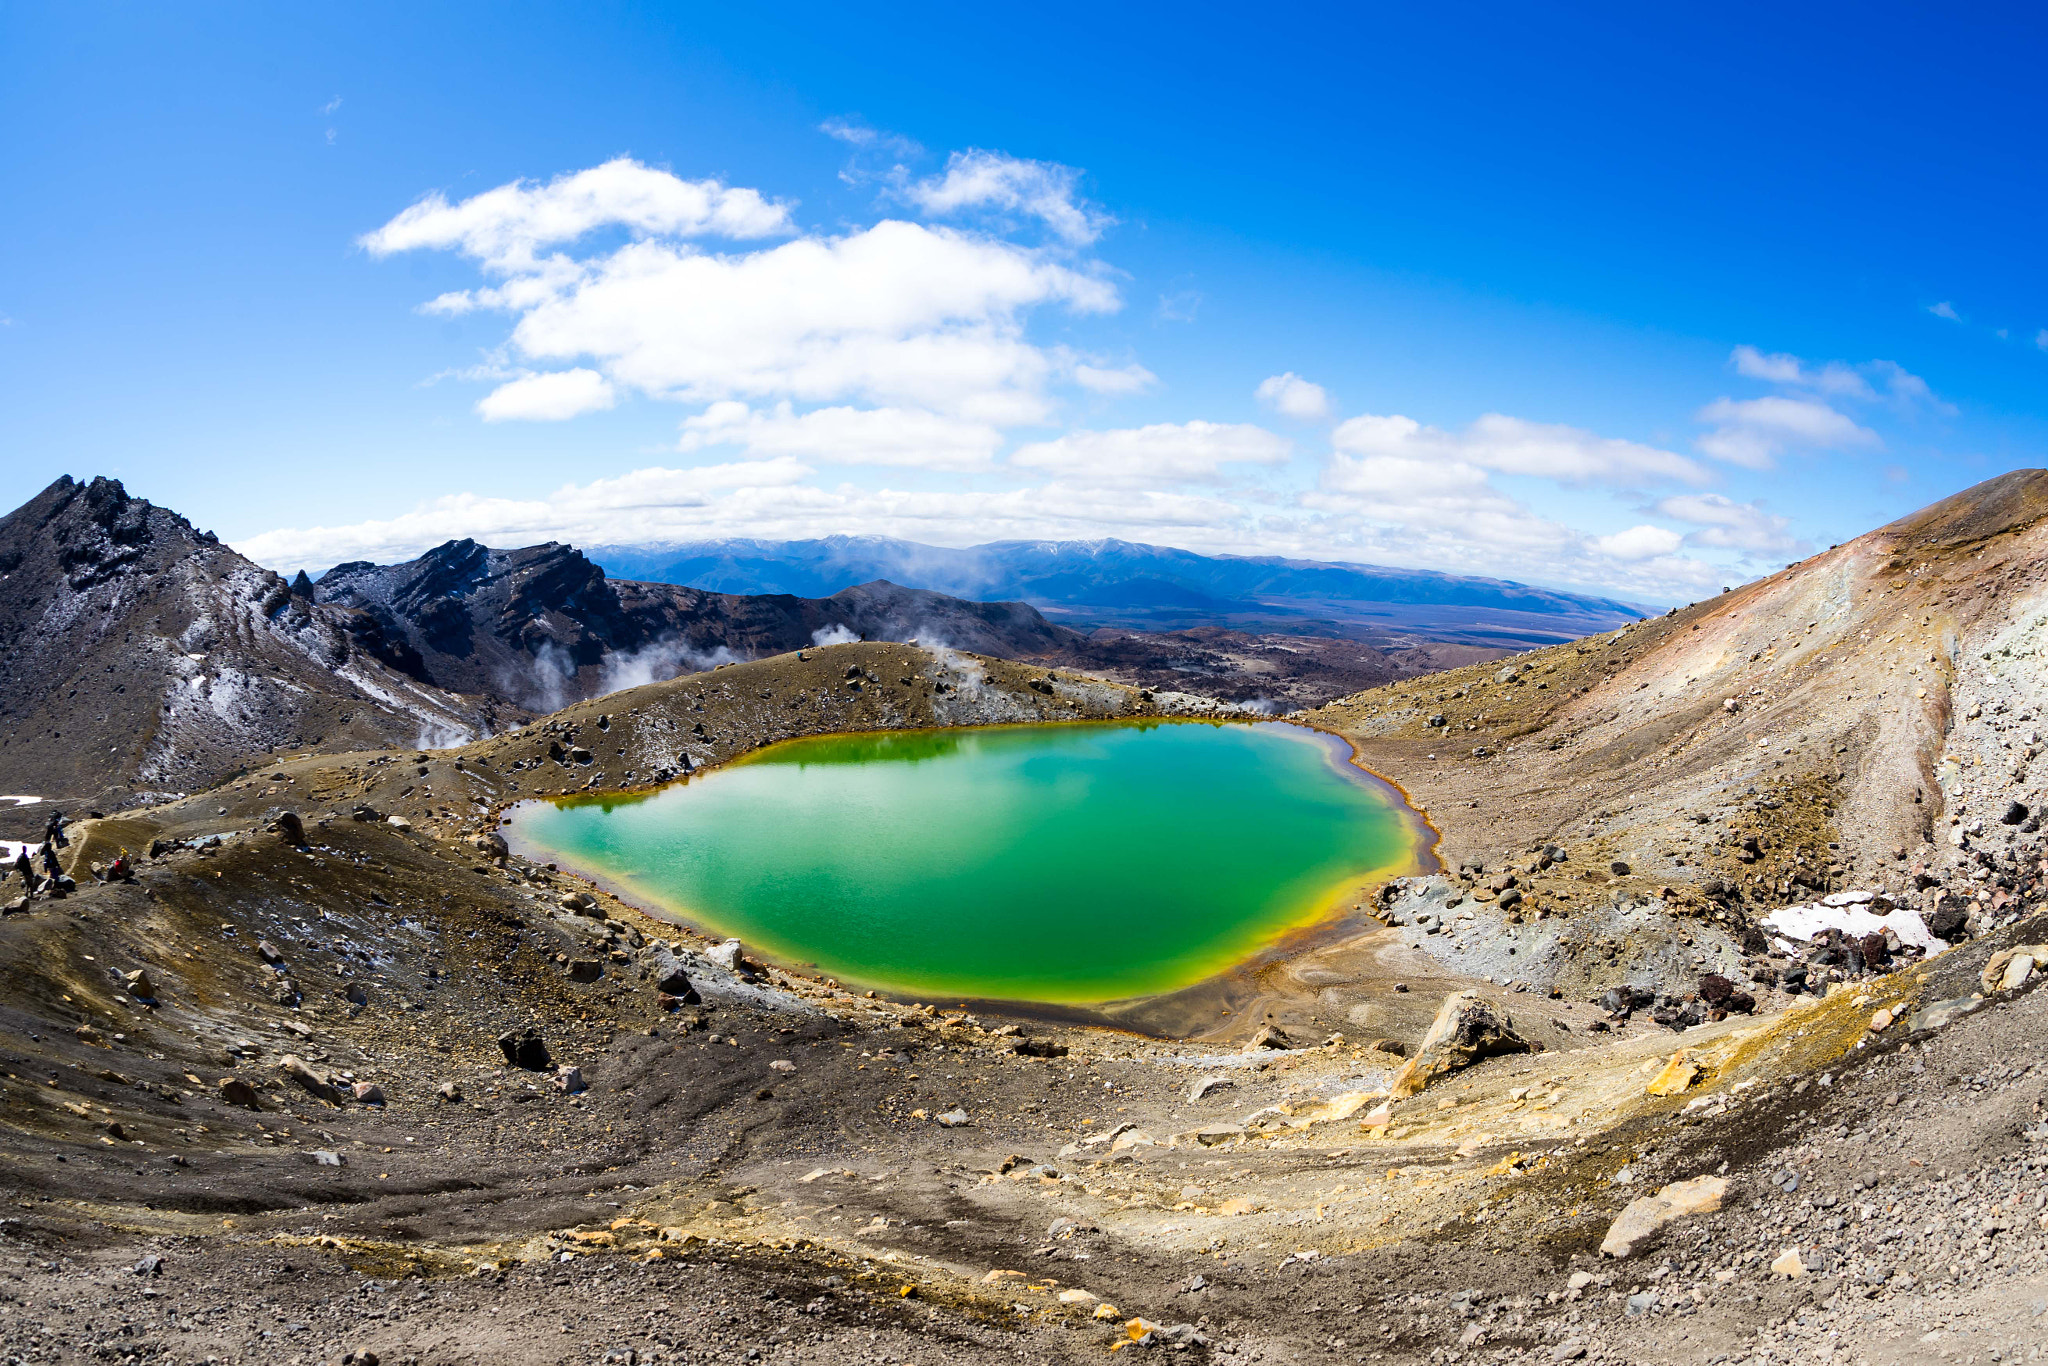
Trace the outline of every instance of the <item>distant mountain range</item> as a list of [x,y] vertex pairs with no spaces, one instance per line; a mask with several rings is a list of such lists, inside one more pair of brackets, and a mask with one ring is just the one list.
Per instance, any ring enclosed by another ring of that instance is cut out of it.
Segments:
[[1369,565],[1267,557],[1213,556],[1126,541],[1010,541],[953,549],[888,538],[840,536],[805,541],[718,540],[669,546],[615,546],[593,549],[590,556],[615,576],[738,594],[782,593],[821,598],[851,585],[884,579],[962,598],[1022,600],[1067,624],[1173,630],[1202,626],[1340,636],[1394,646],[1436,641],[1519,649],[1606,630],[1644,615],[1643,609],[1615,600],[1560,592],[1503,580]]

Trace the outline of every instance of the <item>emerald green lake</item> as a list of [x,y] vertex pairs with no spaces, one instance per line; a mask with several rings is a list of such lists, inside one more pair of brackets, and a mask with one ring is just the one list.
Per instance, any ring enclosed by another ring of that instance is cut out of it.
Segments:
[[1027,726],[829,736],[787,742],[649,795],[526,803],[505,832],[520,851],[570,868],[710,932],[740,937],[752,951],[789,964],[809,964],[848,983],[936,999],[1092,1003],[1157,994],[1190,985],[1249,957],[1284,933],[1322,918],[1370,880],[1411,870],[1434,836],[1394,788],[1353,766],[1342,741],[1292,725],[1142,722]]

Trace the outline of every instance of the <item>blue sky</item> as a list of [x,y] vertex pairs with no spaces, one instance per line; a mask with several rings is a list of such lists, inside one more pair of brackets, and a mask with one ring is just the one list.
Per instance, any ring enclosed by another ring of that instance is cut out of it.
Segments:
[[15,4],[0,10],[0,458],[22,497],[58,475],[112,474],[280,568],[409,554],[451,535],[589,543],[876,532],[953,545],[1010,536],[1129,537],[1197,549],[1411,563],[1682,602],[2009,468],[2041,465],[2048,373],[2040,21],[2016,9],[1649,7],[1032,7],[1027,18],[950,7],[360,6],[329,12]]

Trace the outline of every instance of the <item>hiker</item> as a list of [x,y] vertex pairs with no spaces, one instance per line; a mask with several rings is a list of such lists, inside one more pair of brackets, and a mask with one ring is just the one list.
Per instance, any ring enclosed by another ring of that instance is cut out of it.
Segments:
[[60,811],[52,811],[45,830],[45,843],[52,843],[59,848],[68,847],[68,838],[64,831],[65,819]]
[[55,844],[47,838],[40,848],[40,855],[46,875],[54,880],[63,876],[63,871],[57,857]]
[[12,871],[22,878],[28,899],[33,899],[39,889],[39,882],[29,854],[29,846],[25,843],[17,846],[17,855]]

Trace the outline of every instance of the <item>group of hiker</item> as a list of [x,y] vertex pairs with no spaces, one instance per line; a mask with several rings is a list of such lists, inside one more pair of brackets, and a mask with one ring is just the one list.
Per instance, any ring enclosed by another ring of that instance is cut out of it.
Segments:
[[[65,819],[61,812],[52,811],[39,848],[26,843],[19,846],[11,871],[22,879],[27,899],[31,899],[47,888],[53,897],[63,895],[70,880],[64,872],[57,856],[57,850],[68,846],[70,840],[65,832]],[[35,865],[39,860],[42,865],[42,875],[38,874]]]

